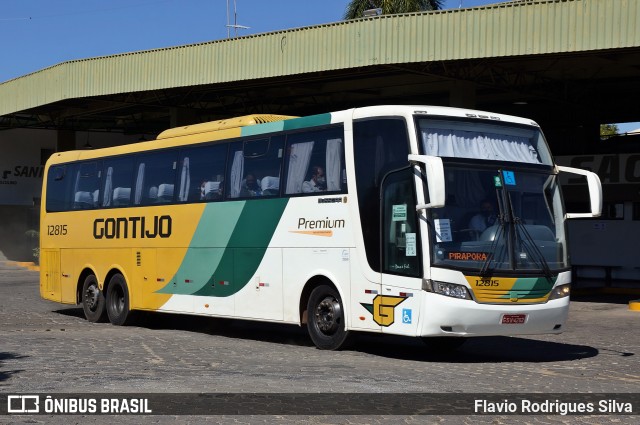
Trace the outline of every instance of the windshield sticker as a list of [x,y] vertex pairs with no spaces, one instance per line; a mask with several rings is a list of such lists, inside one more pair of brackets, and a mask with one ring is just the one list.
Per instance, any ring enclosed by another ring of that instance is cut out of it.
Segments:
[[400,204],[396,205],[392,205],[392,221],[395,222],[402,221],[406,221],[407,219],[407,205],[405,204]]
[[416,246],[416,233],[406,233],[405,235],[406,239],[406,243],[405,256],[409,257],[410,256],[415,256],[417,255]]
[[449,219],[435,219],[434,224],[436,236],[436,242],[452,242],[452,235],[450,221]]
[[458,261],[486,261],[488,257],[487,253],[483,252],[447,252],[447,260]]
[[512,171],[503,171],[503,177],[505,185],[515,186],[516,184],[515,173]]

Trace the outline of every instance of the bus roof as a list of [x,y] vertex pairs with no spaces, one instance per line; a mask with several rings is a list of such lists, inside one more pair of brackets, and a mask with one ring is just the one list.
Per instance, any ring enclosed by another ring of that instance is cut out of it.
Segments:
[[179,127],[172,128],[164,131],[157,136],[156,140],[165,139],[175,137],[191,135],[233,128],[243,127],[253,125],[286,120],[298,117],[293,116],[266,114],[254,114],[245,116],[231,118]]

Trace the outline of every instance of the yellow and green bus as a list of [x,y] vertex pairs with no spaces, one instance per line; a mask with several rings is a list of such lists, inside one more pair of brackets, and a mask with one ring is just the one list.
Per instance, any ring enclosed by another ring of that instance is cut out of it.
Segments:
[[[457,346],[468,336],[556,333],[563,331],[568,311],[571,277],[564,219],[600,215],[602,193],[595,173],[555,165],[539,126],[532,120],[471,110],[430,106],[374,106],[304,117],[254,115],[170,129],[160,134],[156,140],[102,149],[54,153],[46,165],[41,212],[41,297],[64,304],[81,304],[88,321],[108,320],[115,325],[128,324],[136,311],[153,311],[306,325],[313,343],[321,349],[339,349],[353,331],[411,335],[445,346]],[[589,213],[565,214],[558,178],[560,171],[582,174],[589,184]]]

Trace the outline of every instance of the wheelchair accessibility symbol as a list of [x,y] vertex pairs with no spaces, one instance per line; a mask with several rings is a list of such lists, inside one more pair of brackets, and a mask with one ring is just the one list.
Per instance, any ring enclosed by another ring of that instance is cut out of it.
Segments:
[[412,310],[410,309],[403,309],[402,312],[402,322],[405,324],[411,324],[412,322]]

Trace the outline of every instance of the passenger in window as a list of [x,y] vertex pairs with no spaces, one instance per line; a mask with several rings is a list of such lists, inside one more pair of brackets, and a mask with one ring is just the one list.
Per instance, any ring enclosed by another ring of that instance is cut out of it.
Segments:
[[241,186],[240,197],[248,197],[261,196],[262,193],[259,182],[253,174],[247,174],[244,181]]
[[302,193],[309,193],[322,191],[326,191],[327,187],[326,184],[326,180],[323,168],[319,166],[313,166],[312,171],[311,180],[303,182],[302,189]]
[[200,200],[218,200],[222,198],[223,193],[224,181],[212,181],[202,180],[200,188]]
[[206,188],[207,180],[203,180],[201,181],[200,190],[200,200],[204,200],[205,198],[206,192]]
[[496,221],[496,216],[494,212],[493,203],[489,200],[483,200],[480,207],[480,212],[472,217],[469,224],[469,228],[476,231],[480,233],[489,227],[493,226]]

